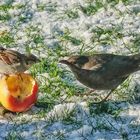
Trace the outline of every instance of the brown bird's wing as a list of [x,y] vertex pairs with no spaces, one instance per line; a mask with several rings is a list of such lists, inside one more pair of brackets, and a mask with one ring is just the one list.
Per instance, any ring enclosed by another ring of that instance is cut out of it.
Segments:
[[140,69],[139,65],[140,61],[140,59],[135,59],[135,57],[133,56],[124,56],[120,55],[106,54],[97,54],[93,56],[89,56],[89,62],[84,65],[83,68],[83,69],[87,69],[96,72],[96,73],[109,78],[109,79],[112,78],[125,77],[134,72]]
[[19,52],[11,50],[9,50],[3,49],[5,50],[1,49],[0,50],[0,60],[4,62],[5,64],[12,65],[16,63],[20,63],[22,53],[21,55]]

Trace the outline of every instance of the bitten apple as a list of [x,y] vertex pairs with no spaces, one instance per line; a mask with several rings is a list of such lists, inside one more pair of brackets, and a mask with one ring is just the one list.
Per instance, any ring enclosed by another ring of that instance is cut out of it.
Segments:
[[20,73],[18,74],[13,74],[6,76],[5,76],[1,79],[0,80],[0,101],[3,106],[8,110],[12,111],[13,112],[21,112],[26,111],[31,108],[31,106],[35,103],[37,99],[38,85],[34,78],[30,75],[25,73]]

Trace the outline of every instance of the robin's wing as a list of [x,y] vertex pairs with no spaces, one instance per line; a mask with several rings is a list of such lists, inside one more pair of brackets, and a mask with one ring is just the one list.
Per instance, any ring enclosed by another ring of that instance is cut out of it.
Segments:
[[139,68],[139,60],[134,59],[134,57],[132,56],[112,55],[114,54],[98,54],[94,56],[89,58],[90,60],[94,62],[89,69],[90,70],[96,71],[98,73],[110,78],[118,77],[122,77],[127,76],[132,73],[138,70]]
[[18,63],[22,62],[21,61],[21,55],[23,55],[19,53],[19,52],[11,50],[8,50],[4,49],[6,50],[0,49],[0,60],[4,62],[5,64],[12,65]]

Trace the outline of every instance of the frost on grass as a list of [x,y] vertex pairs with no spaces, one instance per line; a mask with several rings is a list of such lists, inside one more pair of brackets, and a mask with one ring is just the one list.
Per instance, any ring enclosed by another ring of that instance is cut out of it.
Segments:
[[[84,96],[83,93],[89,90],[88,89],[76,81],[76,79],[67,67],[57,63],[64,56],[75,54],[91,54],[96,52],[105,53],[123,54],[127,55],[139,52],[140,36],[140,4],[139,0],[113,0],[96,1],[92,0],[23,0],[6,0],[4,1],[0,1],[0,46],[2,46],[24,52],[31,52],[42,58],[41,63],[34,66],[29,70],[36,78],[40,86],[39,96],[37,105],[27,112],[16,114],[7,113],[5,116],[0,118],[0,139],[48,139],[53,140],[57,139],[92,140],[103,139],[107,140],[118,139],[140,139],[140,122],[139,101],[140,97],[139,92],[140,91],[139,84],[139,71],[128,79],[119,87],[105,104],[99,105],[94,105],[93,102],[100,99],[107,91],[96,92],[89,96]],[[77,96],[82,93],[82,97]]]

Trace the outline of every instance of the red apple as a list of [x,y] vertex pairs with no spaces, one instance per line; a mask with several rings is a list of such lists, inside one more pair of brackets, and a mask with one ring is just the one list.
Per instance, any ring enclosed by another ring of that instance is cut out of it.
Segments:
[[37,100],[37,97],[38,87],[37,83],[34,78],[30,75],[25,73],[20,73],[18,74],[12,74],[8,76],[4,76],[1,80],[0,78],[0,101],[3,106],[8,110],[12,111],[13,112],[22,112],[27,110],[31,108]]

